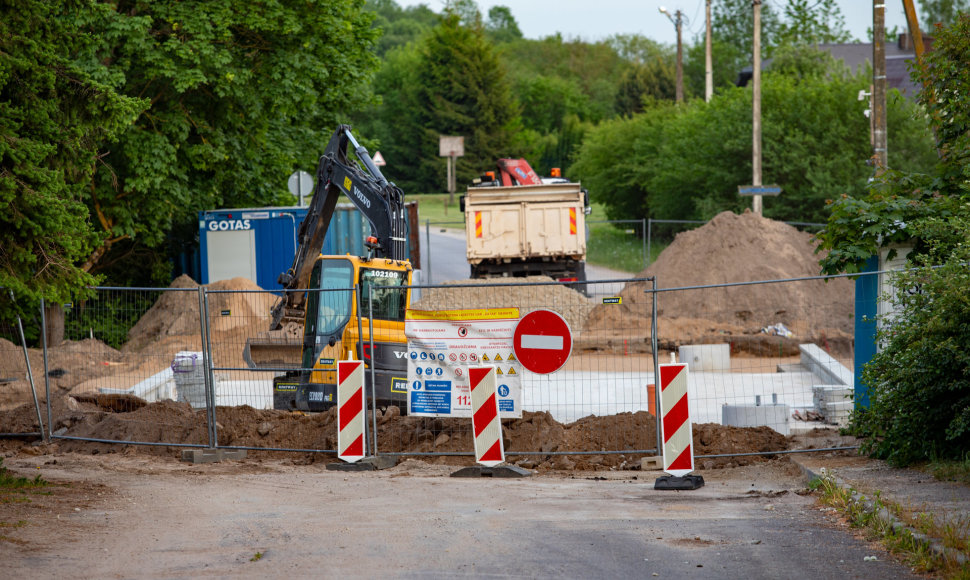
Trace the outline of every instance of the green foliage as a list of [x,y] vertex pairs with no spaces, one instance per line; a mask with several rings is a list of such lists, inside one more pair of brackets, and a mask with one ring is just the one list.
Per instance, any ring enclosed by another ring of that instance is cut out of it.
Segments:
[[[970,60],[970,15],[962,15],[952,27],[939,30],[933,52],[924,56],[924,61],[913,75],[926,86],[919,98],[927,111],[930,125],[934,130],[939,157],[934,168],[903,166],[901,171],[889,171],[874,179],[865,198],[842,197],[831,204],[828,225],[820,235],[820,249],[828,252],[821,262],[824,273],[858,272],[870,256],[876,255],[881,247],[911,240],[918,254],[926,254],[931,246],[917,235],[922,221],[935,217],[943,219],[961,215],[964,210],[962,202],[970,192],[970,72],[964,64]],[[898,166],[893,154],[893,144],[890,140],[890,166]],[[912,151],[907,151],[906,157],[919,156]],[[890,121],[892,121],[892,102],[890,102]]]
[[835,0],[789,0],[783,10],[785,18],[779,29],[779,44],[810,45],[822,43],[843,43],[851,41],[851,36],[845,27],[845,20]]
[[91,335],[118,350],[128,341],[128,332],[151,307],[159,297],[132,292],[110,293],[110,291],[103,291],[90,298],[76,301],[66,315],[65,326],[65,336],[70,340],[81,340]]
[[488,14],[488,19],[484,26],[487,34],[492,41],[497,43],[508,42],[519,39],[523,37],[522,33],[510,9],[506,6],[497,5],[490,8]]
[[372,16],[353,0],[285,4],[256,3],[241,11],[233,0],[139,2],[131,0],[78,13],[77,24],[95,40],[78,53],[77,61],[90,68],[107,61],[112,66],[101,76],[121,93],[149,98],[152,106],[121,137],[118,144],[102,157],[86,202],[105,239],[87,263],[93,272],[112,247],[133,240],[150,247],[160,247],[175,222],[194,220],[195,211],[208,208],[261,206],[285,199],[285,176],[298,167],[311,168],[343,112],[367,102],[370,94],[360,89],[378,63],[371,49],[378,33],[370,28]]
[[892,303],[896,312],[880,318],[877,339],[882,348],[863,369],[863,381],[868,387],[870,406],[867,411],[856,413],[853,426],[865,439],[863,451],[897,465],[905,465],[932,459],[960,459],[970,452],[970,299],[966,291],[970,284],[970,204],[965,202],[957,215],[926,217],[911,225],[911,230],[927,245],[927,252],[915,258],[916,269],[894,275]]
[[[641,115],[602,124],[590,131],[572,171],[589,188],[594,199],[606,204],[610,219],[709,219],[723,210],[742,211],[751,201],[737,195],[737,187],[751,182],[751,90],[737,87],[721,91],[710,103],[692,101],[682,108],[651,104]],[[842,194],[862,196],[871,170],[864,164],[869,155],[869,126],[855,95],[869,83],[863,74],[851,75],[840,64],[812,49],[787,47],[779,49],[779,65],[764,75],[762,95],[763,183],[779,184],[784,191],[779,197],[765,199],[765,215],[779,220],[823,222],[827,216],[825,201]],[[905,155],[913,165],[922,161],[924,170],[931,166],[932,150],[925,124],[912,103],[896,98],[889,103],[894,145],[897,135],[919,135],[923,138],[907,137],[907,147],[895,160]]]
[[100,62],[97,70],[84,70],[71,60],[73,55],[95,40],[93,33],[78,27],[71,17],[92,7],[86,2],[51,3],[27,0],[13,4],[0,2],[4,16],[0,21],[0,208],[0,287],[13,289],[21,303],[33,303],[41,297],[51,300],[65,299],[72,290],[98,281],[78,265],[100,241],[92,229],[83,200],[89,188],[89,179],[112,141],[148,104],[143,100],[124,97],[101,80],[108,73]]
[[970,0],[920,0],[919,3],[922,9],[921,27],[929,34],[933,37],[933,26],[939,23],[944,26],[948,26],[957,20],[960,12],[966,13],[970,13]]
[[422,4],[402,8],[393,0],[367,0],[366,7],[375,12],[374,25],[381,33],[376,45],[376,54],[383,58],[391,49],[405,46],[409,43],[417,41],[437,24],[439,16],[426,5]]
[[437,156],[440,135],[464,136],[465,155],[457,162],[457,183],[469,183],[486,167],[492,167],[498,158],[520,156],[515,137],[520,129],[520,120],[503,68],[480,27],[463,26],[458,16],[452,13],[443,18],[441,22],[424,40],[420,47],[415,76],[422,81],[414,87],[413,102],[417,107],[414,117],[416,132],[404,137],[416,161],[405,172],[420,191],[440,191],[445,189],[445,159]]
[[940,164],[937,171],[940,181],[938,185],[942,193],[965,195],[970,194],[970,68],[966,67],[970,59],[970,11],[959,14],[952,26],[938,27],[935,32],[934,50],[926,54],[915,76],[923,80],[924,88],[920,95],[920,100],[927,109],[932,127],[935,133],[940,157]]

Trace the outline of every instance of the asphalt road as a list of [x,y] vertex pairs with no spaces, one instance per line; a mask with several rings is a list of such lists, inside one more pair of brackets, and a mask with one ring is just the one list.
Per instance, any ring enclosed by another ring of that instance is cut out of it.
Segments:
[[410,461],[383,472],[349,473],[326,471],[321,464],[297,465],[250,460],[220,464],[189,465],[168,459],[113,456],[59,456],[55,464],[43,456],[10,458],[10,468],[58,481],[86,482],[79,507],[32,515],[17,544],[0,542],[5,575],[12,578],[193,578],[197,577],[442,578],[468,577],[537,578],[738,578],[750,579],[859,578],[916,578],[909,570],[843,527],[809,495],[804,495],[804,481],[790,470],[790,464],[702,471],[707,485],[695,491],[655,491],[652,484],[659,472],[617,472],[544,474],[522,479],[460,479],[447,476],[457,468]]

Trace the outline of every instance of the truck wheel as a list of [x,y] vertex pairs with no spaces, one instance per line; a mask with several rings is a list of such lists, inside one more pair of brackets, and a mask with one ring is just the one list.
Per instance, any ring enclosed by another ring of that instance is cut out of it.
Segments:
[[576,268],[576,277],[578,282],[571,285],[575,290],[587,297],[589,297],[588,286],[585,282],[586,282],[585,262],[580,262]]

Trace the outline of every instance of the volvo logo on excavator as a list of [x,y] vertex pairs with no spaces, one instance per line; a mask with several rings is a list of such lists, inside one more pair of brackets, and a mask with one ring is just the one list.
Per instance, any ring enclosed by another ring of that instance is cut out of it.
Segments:
[[365,196],[355,185],[352,190],[354,194],[360,201],[363,204],[369,209],[371,205],[370,199]]

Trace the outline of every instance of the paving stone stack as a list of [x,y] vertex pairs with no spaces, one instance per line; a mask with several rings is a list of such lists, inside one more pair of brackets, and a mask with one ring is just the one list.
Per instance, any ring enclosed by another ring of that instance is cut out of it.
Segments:
[[813,387],[813,397],[815,408],[824,417],[826,422],[844,427],[848,425],[850,415],[854,407],[854,388],[846,385],[820,385]]

